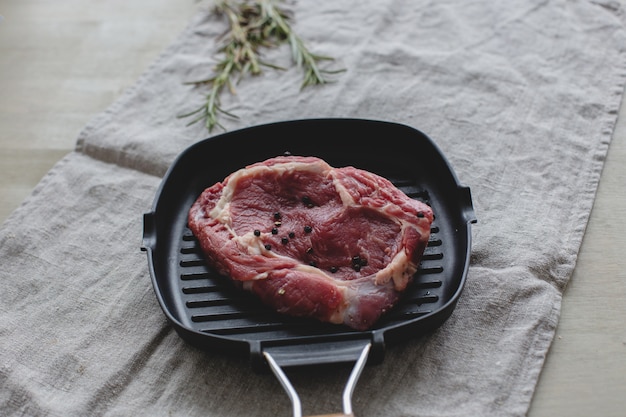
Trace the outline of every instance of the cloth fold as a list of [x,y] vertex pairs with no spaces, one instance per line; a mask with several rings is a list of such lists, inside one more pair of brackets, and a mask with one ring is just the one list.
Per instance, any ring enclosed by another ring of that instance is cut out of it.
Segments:
[[[301,74],[296,68],[240,81],[236,95],[224,95],[222,105],[240,118],[221,120],[228,130],[264,123],[312,117],[360,117],[400,122],[424,131],[442,148],[462,182],[471,187],[477,216],[470,271],[466,287],[451,318],[432,334],[389,348],[383,363],[365,369],[353,398],[355,413],[360,416],[521,416],[526,414],[558,321],[562,293],[574,267],[617,116],[626,77],[626,34],[621,7],[609,1],[502,1],[352,0],[343,2],[294,2],[295,29],[316,53],[337,57],[332,68],[346,68],[328,85],[300,90]],[[168,325],[153,295],[144,253],[139,252],[142,214],[150,209],[161,176],[181,150],[208,135],[200,124],[190,126],[175,116],[202,102],[205,92],[183,82],[203,77],[215,62],[216,38],[226,27],[223,21],[202,10],[130,89],[85,127],[78,137],[76,150],[54,167],[0,230],[0,415],[125,415],[248,416],[289,415],[290,403],[272,376],[254,374],[245,359],[199,350],[185,344]],[[292,373],[307,414],[336,412],[347,369],[335,369],[311,369]],[[269,62],[288,63],[287,48],[270,50],[265,57]]]

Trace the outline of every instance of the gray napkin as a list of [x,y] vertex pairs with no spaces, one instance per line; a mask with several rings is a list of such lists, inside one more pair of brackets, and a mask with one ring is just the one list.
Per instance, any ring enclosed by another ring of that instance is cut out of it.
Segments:
[[[395,121],[416,127],[434,139],[448,157],[461,181],[472,189],[479,224],[474,227],[473,255],[467,285],[451,318],[432,334],[388,349],[384,362],[365,369],[353,397],[356,416],[521,416],[526,413],[557,324],[562,293],[574,267],[621,100],[626,73],[626,34],[620,6],[608,1],[367,1],[294,2],[295,28],[315,52],[338,58],[328,68],[346,68],[331,85],[300,90],[301,74],[296,68],[239,82],[236,96],[225,95],[221,104],[240,118],[221,120],[228,130],[267,122],[310,117],[358,117]],[[217,49],[216,38],[226,27],[222,21],[202,11],[135,84],[81,132],[75,151],[54,167],[0,231],[0,415],[215,416],[247,416],[290,415],[290,404],[274,376],[253,374],[245,358],[234,358],[189,347],[168,325],[154,297],[141,244],[142,214],[149,210],[161,176],[182,149],[208,135],[200,125],[188,126],[175,116],[202,103],[204,92],[182,83],[209,75]],[[292,375],[303,400],[305,415],[340,411],[340,395],[348,369],[331,373],[316,369]],[[278,48],[268,52],[265,60],[288,66],[288,49]]]

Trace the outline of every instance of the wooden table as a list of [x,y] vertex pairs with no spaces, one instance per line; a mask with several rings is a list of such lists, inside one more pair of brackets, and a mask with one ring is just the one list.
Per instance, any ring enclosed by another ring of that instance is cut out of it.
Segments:
[[[0,221],[4,221],[55,163],[73,149],[77,135],[90,119],[110,105],[147,67],[184,27],[197,8],[206,6],[194,0],[173,1],[163,0],[110,0],[103,2],[80,0],[6,0],[0,7],[3,19],[0,23]],[[624,416],[626,407],[626,238],[626,106],[623,104],[576,269],[564,296],[561,320],[529,413],[531,417]]]

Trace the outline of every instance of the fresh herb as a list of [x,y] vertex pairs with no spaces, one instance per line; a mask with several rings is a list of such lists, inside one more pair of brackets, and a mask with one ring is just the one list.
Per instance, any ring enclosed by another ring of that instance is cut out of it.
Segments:
[[290,25],[290,18],[287,12],[277,5],[278,0],[219,0],[214,9],[217,14],[227,19],[229,28],[223,36],[223,44],[218,51],[224,56],[213,69],[213,75],[209,78],[188,83],[198,86],[206,86],[210,88],[203,104],[195,110],[178,116],[182,118],[193,117],[189,125],[202,121],[210,133],[216,125],[223,128],[218,119],[219,114],[236,118],[237,116],[223,109],[220,104],[220,97],[226,86],[231,94],[235,94],[234,84],[246,75],[255,76],[261,74],[263,66],[274,69],[285,69],[261,60],[261,48],[276,47],[287,42],[291,48],[292,61],[305,72],[301,88],[328,83],[327,76],[344,70],[326,70],[319,67],[319,62],[334,59],[312,53]]

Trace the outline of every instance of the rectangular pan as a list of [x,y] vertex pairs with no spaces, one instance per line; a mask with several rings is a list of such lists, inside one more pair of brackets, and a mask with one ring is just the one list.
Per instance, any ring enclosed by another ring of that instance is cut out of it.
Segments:
[[[370,346],[368,364],[383,361],[385,346],[423,335],[442,324],[451,314],[461,294],[467,275],[471,245],[471,224],[476,222],[469,188],[461,185],[447,160],[433,141],[420,131],[405,125],[381,121],[357,119],[308,119],[262,125],[222,134],[196,143],[181,153],[167,172],[157,192],[151,211],[144,214],[143,250],[147,253],[150,274],[157,299],[166,317],[184,340],[202,348],[248,356],[255,371],[268,370],[265,353],[270,353],[279,366],[295,366],[353,361],[359,358],[365,345]],[[229,280],[216,274],[206,263],[198,245],[186,222],[189,208],[204,189],[222,180],[231,173],[250,164],[286,153],[320,157],[334,167],[351,166],[370,171],[387,178],[410,197],[424,201],[432,207],[435,214],[430,241],[413,283],[399,304],[368,331],[355,331],[342,326],[283,316],[269,310],[250,295],[234,288]]]

